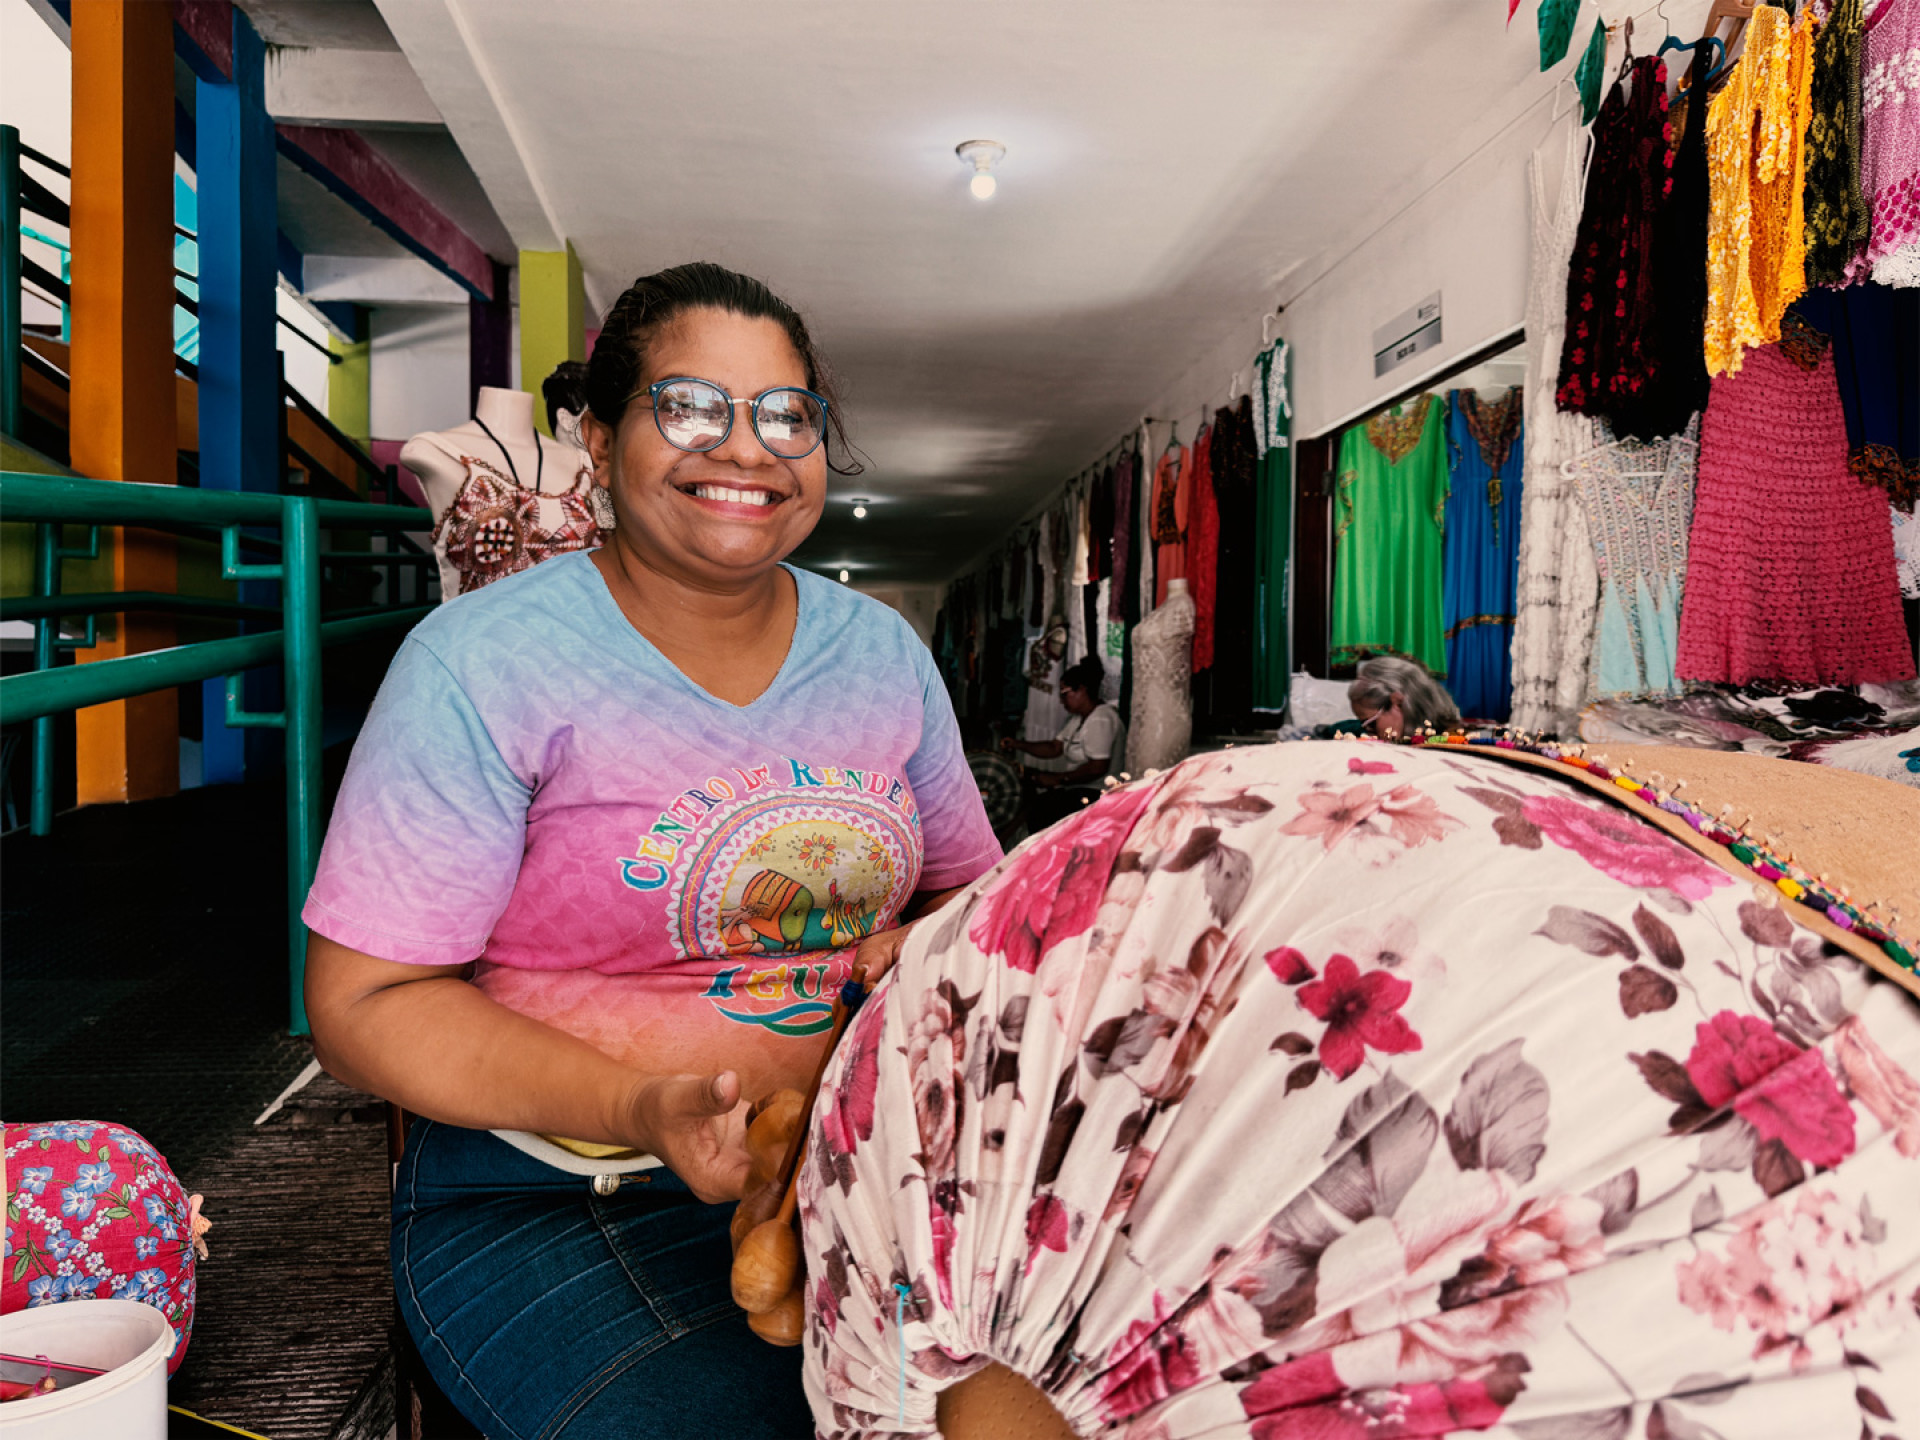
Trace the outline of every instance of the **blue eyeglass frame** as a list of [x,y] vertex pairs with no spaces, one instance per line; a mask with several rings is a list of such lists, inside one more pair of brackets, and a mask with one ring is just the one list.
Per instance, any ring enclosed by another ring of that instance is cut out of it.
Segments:
[[[655,382],[647,388],[650,408],[654,414],[657,430],[666,442],[686,453],[709,453],[725,444],[731,434],[736,406],[748,405],[750,423],[756,438],[769,453],[782,460],[797,460],[809,457],[825,443],[831,404],[825,397],[803,386],[772,386],[750,399],[732,397],[724,387],[715,382],[696,376],[671,376]],[[726,428],[712,444],[701,449],[682,445],[667,434],[659,414],[658,395],[664,388],[679,383],[691,383],[709,386],[728,402],[728,419]],[[796,455],[783,454],[769,445],[760,431],[758,410],[761,402],[769,395],[789,392],[807,395],[821,407],[821,425],[818,439],[808,450]]]

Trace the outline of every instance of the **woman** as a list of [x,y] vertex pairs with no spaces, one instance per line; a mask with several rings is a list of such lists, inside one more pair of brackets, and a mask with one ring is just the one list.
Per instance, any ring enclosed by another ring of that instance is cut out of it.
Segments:
[[1387,740],[1424,731],[1442,732],[1459,727],[1461,717],[1447,689],[1418,661],[1392,655],[1376,655],[1361,662],[1347,695],[1361,731]]
[[1002,740],[1002,748],[1040,758],[1065,760],[1066,768],[1059,771],[1029,770],[1028,783],[1043,793],[1035,795],[1029,806],[1029,824],[1038,831],[1090,802],[1098,794],[1097,781],[1111,772],[1124,740],[1124,726],[1115,707],[1098,699],[1106,677],[1102,662],[1089,656],[1062,670],[1059,697],[1070,716],[1052,741],[1025,741],[1009,737]]
[[728,1298],[728,1222],[746,1176],[747,1102],[810,1079],[823,1048],[831,999],[857,955],[876,974],[899,948],[902,915],[932,909],[999,859],[932,656],[896,615],[861,595],[780,563],[810,533],[824,506],[828,436],[844,444],[830,390],[801,317],[758,282],[711,265],[687,265],[636,281],[611,311],[590,363],[585,427],[607,540],[596,553],[561,556],[442,608],[403,644],[356,745],[305,913],[312,935],[306,989],[317,1053],[332,1074],[419,1114],[395,1181],[393,1261],[399,1303],[425,1362],[447,1395],[490,1437],[810,1435],[796,1355],[756,1339]]

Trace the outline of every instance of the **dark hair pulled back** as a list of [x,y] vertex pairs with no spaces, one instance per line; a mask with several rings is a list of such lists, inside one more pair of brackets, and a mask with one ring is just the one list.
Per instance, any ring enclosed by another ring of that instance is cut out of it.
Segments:
[[1064,669],[1059,682],[1062,688],[1072,687],[1082,689],[1097,703],[1101,701],[1106,675],[1105,667],[1100,660],[1090,656],[1085,657]]
[[864,466],[852,455],[834,382],[799,313],[759,280],[707,261],[673,267],[637,279],[618,299],[606,317],[587,368],[585,396],[588,407],[600,422],[617,427],[632,398],[642,387],[649,345],[659,332],[690,309],[713,308],[753,319],[771,319],[783,329],[804,367],[807,386],[828,401],[827,465],[834,473],[848,476],[862,473]]

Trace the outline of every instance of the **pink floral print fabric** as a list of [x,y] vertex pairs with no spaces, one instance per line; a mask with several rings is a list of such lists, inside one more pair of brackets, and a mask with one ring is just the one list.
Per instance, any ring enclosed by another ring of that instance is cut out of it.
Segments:
[[1655,830],[1549,776],[1470,755],[1308,742],[1204,755],[1105,799],[1029,842],[913,936],[899,965],[852,1024],[825,1080],[800,1196],[810,1291],[805,1380],[822,1436],[933,1435],[936,1392],[993,1360],[1037,1382],[1079,1434],[1146,1440],[1376,1440],[1477,1431],[1526,1440],[1896,1435],[1920,1428],[1920,1017],[1911,998],[1805,930],[1773,902]]
[[196,1300],[196,1230],[199,1196],[187,1197],[165,1159],[137,1132],[100,1121],[7,1124],[1,1133],[7,1195],[4,1244],[0,1256],[0,1313],[71,1301],[112,1298],[140,1301],[164,1313],[177,1338],[167,1364],[169,1375],[179,1367],[191,1338]]

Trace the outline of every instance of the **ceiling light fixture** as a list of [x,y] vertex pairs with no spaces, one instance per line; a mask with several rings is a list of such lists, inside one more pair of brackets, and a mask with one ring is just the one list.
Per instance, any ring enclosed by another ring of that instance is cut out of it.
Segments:
[[1006,147],[998,142],[987,140],[971,140],[956,146],[956,154],[963,162],[973,165],[974,173],[968,186],[975,199],[986,201],[996,193],[997,182],[992,169],[1006,155]]
[[864,519],[867,514],[867,501],[863,498],[854,499],[852,513],[855,519]]
[[844,568],[838,571],[838,576],[840,583],[848,583],[850,576],[848,570]]

